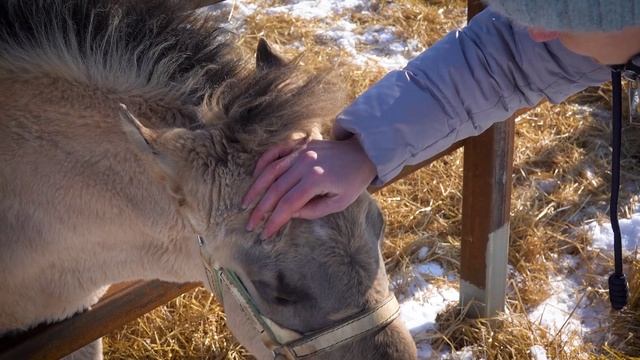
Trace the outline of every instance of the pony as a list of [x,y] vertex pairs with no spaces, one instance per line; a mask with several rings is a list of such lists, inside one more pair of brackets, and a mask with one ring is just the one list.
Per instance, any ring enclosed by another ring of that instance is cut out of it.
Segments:
[[[240,208],[241,197],[251,184],[253,165],[267,147],[295,136],[308,137],[330,122],[343,104],[338,85],[324,72],[309,74],[295,60],[289,61],[276,54],[264,40],[258,43],[254,66],[241,55],[234,36],[203,11],[195,11],[202,1],[132,0],[7,0],[0,2],[0,256],[0,335],[15,334],[40,324],[58,321],[90,308],[112,283],[140,279],[158,279],[175,282],[200,281],[213,290],[207,270],[214,266],[234,271],[260,315],[293,334],[310,334],[332,327],[376,307],[391,295],[380,249],[385,221],[377,204],[367,193],[343,211],[314,221],[294,219],[273,239],[264,241],[244,229],[250,209]],[[310,356],[316,359],[414,359],[417,351],[408,331],[398,318],[389,318],[389,322]],[[227,287],[223,301],[232,333],[258,358],[281,357],[266,346]],[[71,354],[70,358],[100,359],[103,354],[100,339]]]

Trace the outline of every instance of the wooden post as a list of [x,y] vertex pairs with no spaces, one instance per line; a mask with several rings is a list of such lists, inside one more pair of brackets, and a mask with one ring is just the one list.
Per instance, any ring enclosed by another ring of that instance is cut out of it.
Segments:
[[[504,310],[509,237],[509,221],[514,132],[515,122],[513,118],[504,122],[496,124],[480,135],[466,140],[464,146],[463,200],[462,225],[460,303],[462,307],[470,306],[470,316],[491,317]],[[468,20],[482,9],[482,2],[475,0],[468,0]]]

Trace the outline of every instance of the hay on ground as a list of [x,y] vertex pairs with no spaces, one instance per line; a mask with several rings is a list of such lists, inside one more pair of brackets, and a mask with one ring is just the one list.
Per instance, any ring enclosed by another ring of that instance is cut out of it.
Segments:
[[[518,118],[514,163],[509,262],[519,276],[510,282],[507,312],[494,319],[467,320],[463,317],[464,311],[452,306],[438,317],[438,333],[428,340],[435,349],[446,347],[457,350],[469,346],[479,356],[489,359],[529,359],[533,345],[542,346],[552,359],[596,358],[601,359],[629,359],[640,354],[640,275],[640,261],[635,258],[626,259],[632,292],[629,308],[614,317],[607,344],[600,348],[594,348],[588,344],[577,348],[565,347],[567,340],[528,320],[527,312],[547,298],[551,290],[549,275],[568,271],[558,260],[562,255],[575,255],[582,264],[611,263],[598,253],[589,250],[590,238],[580,227],[586,219],[597,219],[607,212],[610,154],[608,142],[610,129],[608,119],[584,108],[608,110],[610,87],[587,89],[561,105],[544,104]],[[430,249],[426,259],[436,260],[448,271],[458,272],[459,268],[462,186],[462,151],[459,150],[376,194],[387,219],[385,257],[390,272],[400,274],[418,259],[418,251],[425,246]],[[197,289],[148,314],[105,338],[105,351],[107,359],[174,358],[246,359],[250,358],[227,331],[221,309],[206,291]],[[301,20],[285,15],[266,15],[259,11],[248,17],[243,43],[250,55],[259,37],[264,37],[290,56],[298,54],[289,45],[296,43],[304,45],[305,54],[300,61],[311,70],[329,65],[338,69],[352,98],[361,92],[386,73],[383,69],[373,67],[365,69],[348,63],[349,54],[316,36],[317,20]],[[368,15],[352,14],[350,20],[363,28],[375,25],[394,25],[399,36],[410,35],[428,47],[444,34],[465,22],[465,1],[402,0],[393,3],[375,0],[373,11]],[[622,215],[632,213],[640,179],[640,129],[625,126],[622,169],[625,182],[621,194]],[[605,298],[606,291],[600,277],[585,277],[585,296]],[[282,3],[278,1],[260,3],[261,8]]]

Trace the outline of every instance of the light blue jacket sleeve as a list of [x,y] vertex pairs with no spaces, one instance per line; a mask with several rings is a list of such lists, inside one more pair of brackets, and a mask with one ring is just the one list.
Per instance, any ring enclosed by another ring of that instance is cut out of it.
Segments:
[[373,182],[378,185],[389,181],[407,165],[416,164],[437,154],[459,140],[479,134],[496,122],[503,121],[519,109],[536,105],[544,97],[555,103],[589,86],[601,84],[611,78],[609,69],[589,58],[570,52],[559,42],[536,43],[530,38],[526,29],[488,9],[477,15],[465,29],[450,33],[412,61],[402,70],[392,71],[366,91],[339,115],[334,132],[340,138],[349,133],[355,134],[371,160],[376,164],[378,177]]

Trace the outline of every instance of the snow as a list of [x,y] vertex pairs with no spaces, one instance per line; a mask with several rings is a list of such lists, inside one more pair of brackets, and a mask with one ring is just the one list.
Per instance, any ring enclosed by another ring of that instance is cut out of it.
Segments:
[[417,253],[418,260],[421,262],[425,261],[429,253],[430,249],[427,247],[423,247],[419,249]]
[[[623,252],[623,256],[628,256],[637,253],[638,247],[638,243],[640,236],[640,213],[632,214],[631,219],[619,219]],[[586,226],[593,238],[593,242],[592,245],[593,249],[602,250],[606,253],[611,254],[613,253],[613,233],[610,222],[599,224],[594,222]]]
[[[431,359],[435,354],[427,339],[436,333],[436,316],[449,306],[458,302],[459,298],[459,292],[456,287],[458,282],[455,278],[451,280],[442,278],[445,274],[444,270],[441,265],[435,262],[430,262],[422,264],[415,264],[408,279],[396,279],[393,283],[397,289],[405,289],[404,291],[396,290],[396,294],[401,302],[401,309],[400,316],[417,342],[419,359]],[[445,281],[445,285],[428,282],[424,277],[439,277]]]
[[225,27],[230,30],[236,32],[241,32],[244,28],[245,19],[252,14],[258,9],[257,5],[246,1],[222,1],[224,2],[209,6],[204,9],[208,14],[221,18],[221,23],[225,24]]
[[544,347],[540,345],[533,345],[530,349],[531,359],[534,360],[546,360],[548,359],[546,351]]
[[433,277],[440,277],[444,276],[445,272],[441,265],[435,262],[428,262],[430,263],[415,265],[415,269],[419,274],[432,276]]
[[338,21],[335,25],[326,30],[318,31],[317,36],[324,41],[332,41],[341,49],[348,53],[351,57],[352,63],[362,66],[369,65],[375,65],[388,70],[401,69],[406,65],[409,59],[414,57],[419,54],[421,47],[416,40],[403,41],[396,36],[393,28],[381,26],[373,26],[368,28],[361,34],[355,33],[356,25],[343,19]]
[[[338,48],[345,53],[345,59],[369,72],[374,67],[387,71],[404,68],[407,62],[426,48],[415,39],[401,37],[394,27],[381,25],[362,28],[351,21],[350,12],[366,13],[371,7],[371,0],[287,0],[283,5],[267,8],[255,0],[222,2],[209,10],[228,19],[231,28],[238,32],[242,31],[246,17],[259,12],[269,15],[287,15],[314,22],[316,39],[327,46]],[[548,330],[550,336],[559,335],[570,346],[578,346],[582,341],[601,342],[602,327],[607,327],[609,304],[593,294],[606,288],[606,280],[610,269],[603,265],[591,264],[589,268],[576,257],[567,255],[554,258],[559,265],[560,273],[550,275],[551,295],[528,313],[530,321],[540,325]],[[437,335],[436,316],[449,306],[458,302],[459,296],[457,275],[448,271],[439,263],[427,259],[431,249],[424,247],[417,251],[416,260],[405,279],[397,278],[391,283],[401,303],[401,317],[416,340],[419,359],[474,359],[474,348],[465,348],[455,352],[444,350],[440,354],[431,347],[429,339]],[[599,252],[606,257],[611,258],[613,245],[610,223],[591,222],[583,226],[594,239],[589,251]],[[620,219],[624,252],[625,256],[637,256],[638,244],[640,237],[640,209],[628,219]],[[538,190],[551,195],[560,184],[554,179],[538,179],[534,184]],[[592,115],[608,118],[608,113],[601,110],[576,106],[576,116]],[[532,360],[547,360],[548,356],[543,345],[533,345],[529,351]],[[591,289],[586,283],[585,278],[587,274],[601,278],[602,289]],[[296,42],[291,44],[281,44],[300,51],[304,49],[304,44]],[[517,280],[521,275],[511,267],[509,277]],[[586,177],[593,176],[594,169],[586,167],[583,172]],[[604,261],[600,255],[595,261]]]
[[475,355],[474,347],[465,347],[458,351],[453,352],[450,354],[445,354],[440,357],[443,359],[450,360],[484,360],[479,358]]
[[[602,316],[609,313],[610,305],[598,297],[588,295],[595,290],[590,289],[585,280],[587,276],[597,277],[602,287],[601,291],[606,291],[608,275],[614,270],[606,264],[606,259],[613,259],[613,234],[610,222],[599,223],[594,221],[583,226],[588,232],[593,240],[589,251],[598,252],[603,256],[597,256],[590,265],[582,264],[578,257],[566,255],[555,260],[568,271],[552,276],[550,280],[552,292],[549,297],[538,306],[531,310],[529,314],[530,321],[542,325],[554,337],[561,329],[560,336],[567,342],[567,346],[578,346],[581,342],[602,343],[604,339],[604,329],[608,326],[609,316]],[[619,219],[624,256],[637,256],[638,242],[640,235],[640,212],[636,212],[628,219]]]
[[303,0],[301,1],[290,1],[289,5],[273,7],[266,10],[266,14],[280,14],[284,13],[296,17],[307,19],[316,19],[329,17],[338,14],[349,11],[362,11],[368,8],[369,1],[357,0],[317,0],[313,1],[309,0]]
[[[396,28],[385,26],[372,26],[362,30],[350,20],[349,14],[355,11],[363,13],[367,12],[370,6],[370,1],[362,0],[299,0],[291,1],[284,5],[259,10],[267,15],[274,15],[285,14],[305,20],[316,20],[317,24],[316,38],[340,49],[347,53],[351,62],[356,65],[364,67],[375,66],[387,71],[403,68],[409,60],[425,49],[416,39],[402,39],[396,35]],[[256,13],[259,9],[256,3],[248,1],[228,1],[208,7],[208,12],[225,18],[226,27],[239,33],[243,30],[245,18],[250,15]],[[305,48],[301,43],[287,45],[299,51]]]
[[608,313],[608,305],[596,297],[589,296],[589,289],[583,284],[585,271],[580,271],[571,277],[566,274],[553,276],[550,280],[552,292],[551,296],[529,312],[529,320],[546,328],[552,337],[559,333],[568,346],[578,346],[585,340],[598,341],[601,334],[600,329],[605,325],[602,315]]
[[534,185],[538,190],[543,192],[547,194],[551,194],[552,193],[560,186],[560,182],[558,180],[554,179],[542,179],[538,180],[535,180]]
[[411,332],[415,335],[419,333],[435,329],[435,320],[438,313],[443,310],[450,304],[457,302],[459,297],[459,291],[452,287],[444,287],[428,283],[419,272],[414,270],[409,282],[407,291],[402,298],[401,303],[401,317]]

